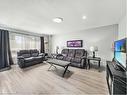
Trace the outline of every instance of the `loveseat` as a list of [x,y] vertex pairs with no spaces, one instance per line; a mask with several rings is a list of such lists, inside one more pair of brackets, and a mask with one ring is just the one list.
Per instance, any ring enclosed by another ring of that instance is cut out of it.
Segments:
[[61,60],[67,61],[71,62],[71,66],[77,66],[75,67],[85,68],[86,67],[87,57],[87,51],[84,49],[63,49],[60,55],[59,53],[56,57],[56,59]]
[[18,64],[20,68],[22,68],[34,65],[40,63],[42,63],[44,58],[43,54],[39,54],[39,51],[36,49],[32,49],[34,50],[21,50],[18,52],[17,53]]

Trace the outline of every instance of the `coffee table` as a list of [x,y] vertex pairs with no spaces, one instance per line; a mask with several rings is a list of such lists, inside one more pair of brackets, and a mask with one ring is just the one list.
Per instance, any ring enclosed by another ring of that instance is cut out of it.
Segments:
[[68,70],[69,72],[68,67],[69,67],[71,63],[67,61],[65,61],[54,59],[48,59],[47,61],[50,65],[51,66],[47,69],[50,70],[50,69],[53,65],[56,69],[56,66],[55,65],[65,68],[64,72],[63,73],[62,77],[64,77],[65,74]]

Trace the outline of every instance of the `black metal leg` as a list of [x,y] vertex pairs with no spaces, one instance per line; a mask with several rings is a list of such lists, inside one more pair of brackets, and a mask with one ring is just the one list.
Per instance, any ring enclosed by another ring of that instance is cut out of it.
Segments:
[[56,68],[57,70],[56,65],[55,67],[52,63],[48,69],[48,72],[52,66]]
[[50,64],[50,67],[48,68],[48,72],[50,69],[53,65],[54,64]]
[[63,78],[67,70],[69,65],[68,64],[65,68],[63,75]]
[[52,65],[54,67],[57,69],[56,66]]
[[98,63],[98,68],[100,73],[100,60]]
[[90,60],[88,58],[88,69],[90,69]]
[[100,60],[98,66],[100,69]]
[[71,71],[67,69],[68,73],[69,72]]

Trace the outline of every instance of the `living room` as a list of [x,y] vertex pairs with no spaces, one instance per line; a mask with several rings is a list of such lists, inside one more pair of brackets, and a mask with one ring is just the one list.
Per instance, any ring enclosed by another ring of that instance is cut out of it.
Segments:
[[126,77],[126,66],[127,62],[126,57],[127,30],[126,29],[127,25],[126,6],[127,3],[126,0],[103,0],[99,1],[87,0],[65,0],[61,1],[57,0],[31,0],[27,1],[21,0],[16,1],[16,0],[11,1],[9,0],[1,0],[0,7],[1,14],[0,17],[0,94],[3,95],[69,95],[126,95],[126,84],[127,86]]

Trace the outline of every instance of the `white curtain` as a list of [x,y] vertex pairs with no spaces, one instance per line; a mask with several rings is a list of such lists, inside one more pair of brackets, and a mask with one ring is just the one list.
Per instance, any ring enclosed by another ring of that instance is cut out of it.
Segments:
[[10,48],[11,46],[12,56],[15,64],[17,61],[16,62],[17,58],[17,52],[20,50],[25,50],[34,49],[38,49],[40,52],[40,37],[27,35],[15,33],[11,33],[10,31]]

